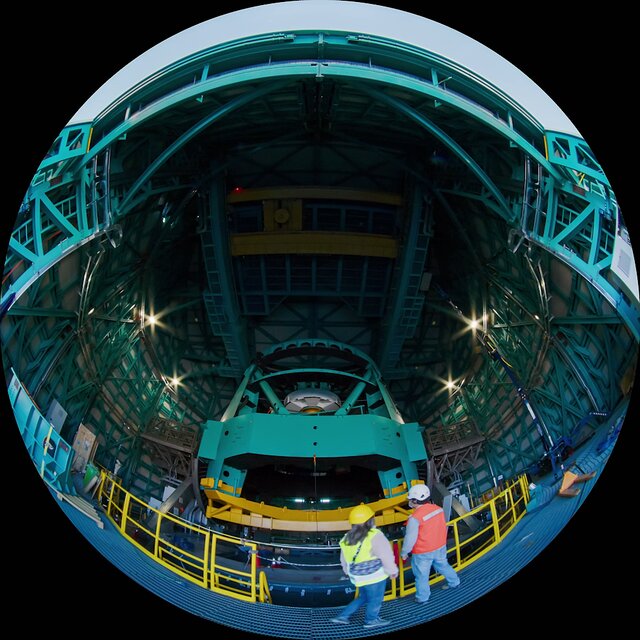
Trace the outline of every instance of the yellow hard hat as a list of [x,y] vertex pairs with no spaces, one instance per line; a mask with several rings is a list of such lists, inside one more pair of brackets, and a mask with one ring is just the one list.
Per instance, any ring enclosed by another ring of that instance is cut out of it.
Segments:
[[370,520],[375,515],[373,510],[367,505],[362,504],[357,506],[352,509],[349,515],[349,521],[351,525],[362,524]]

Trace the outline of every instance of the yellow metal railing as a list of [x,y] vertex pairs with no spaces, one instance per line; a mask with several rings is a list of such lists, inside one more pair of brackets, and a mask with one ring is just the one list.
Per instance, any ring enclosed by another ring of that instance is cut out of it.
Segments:
[[[102,470],[97,496],[107,515],[123,536],[144,553],[171,571],[200,586],[237,599],[252,602],[271,602],[271,597],[264,572],[257,573],[256,543],[219,534],[152,507],[125,490],[111,475]],[[239,568],[239,558],[246,558],[244,568]]]
[[[220,534],[149,506],[122,487],[111,474],[102,470],[97,495],[111,521],[128,540],[147,555],[171,571],[207,589],[244,601],[270,603],[272,599],[265,572],[257,568],[258,543]],[[452,529],[453,545],[448,548],[449,563],[458,571],[475,561],[499,544],[525,514],[529,496],[528,479],[523,475],[509,483],[503,490],[486,502],[448,523]],[[406,573],[411,565],[403,563],[398,552],[399,574],[385,594],[385,601],[415,593],[415,584],[408,581]],[[463,527],[465,519],[486,520],[486,526],[465,536]],[[442,576],[436,574],[429,580],[432,584],[443,580]],[[399,552],[402,542],[400,538],[393,542]],[[239,568],[239,557],[244,560],[244,568]]]
[[260,602],[266,602],[270,604],[272,603],[271,595],[266,575],[264,571],[259,571],[259,587],[260,591],[259,598]]
[[[526,513],[526,505],[529,500],[528,478],[524,475],[513,480],[498,494],[489,501],[474,508],[467,513],[448,522],[453,534],[453,545],[448,548],[448,559],[453,568],[458,571],[477,560],[500,543]],[[385,595],[385,601],[415,593],[415,584],[407,581],[406,573],[411,564],[405,564],[398,552],[399,573],[398,578],[390,581],[390,586]],[[461,529],[465,520],[471,517],[487,521],[487,525],[463,538]],[[440,574],[431,576],[430,585],[444,580]],[[400,552],[402,544],[402,539],[393,542]]]

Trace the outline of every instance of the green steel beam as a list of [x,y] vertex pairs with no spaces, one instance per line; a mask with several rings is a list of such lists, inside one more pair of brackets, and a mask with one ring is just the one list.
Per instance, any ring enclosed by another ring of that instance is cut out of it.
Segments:
[[[160,112],[181,101],[189,98],[188,91],[193,91],[197,89],[196,93],[199,95],[220,88],[220,85],[215,87],[212,85],[202,85],[204,86],[193,87],[189,90],[185,89],[186,94],[182,95],[180,91],[176,92],[181,94],[180,99],[179,100],[177,95],[167,98],[166,102],[160,101],[161,103],[156,102],[153,108],[156,111],[146,113],[144,117],[151,117],[155,114]],[[369,68],[359,68],[354,70],[354,65],[349,65],[349,72],[352,76],[356,76],[360,79],[369,78],[371,73],[374,71],[382,73],[382,71]],[[22,252],[22,255],[32,259],[38,254],[29,249],[24,245],[20,243],[13,237],[12,248],[18,253]],[[118,136],[110,138],[111,134],[104,136],[96,146],[91,150],[90,154],[97,154],[107,147],[109,143],[116,140]],[[557,175],[548,167],[549,163],[545,159],[538,156],[531,152],[531,149],[526,149],[526,145],[518,145],[532,157],[535,157],[536,161],[544,164],[550,175]],[[341,72],[346,76],[347,69],[341,69],[340,63],[330,65],[329,70],[323,70],[323,74],[334,73],[339,76]],[[145,119],[139,112],[136,118],[133,118],[131,122],[126,122],[121,125],[121,127],[129,128],[135,126],[137,126]],[[285,76],[296,76],[295,68],[294,70],[291,65],[295,65],[293,62],[280,69]],[[485,181],[485,185],[494,196],[500,200],[501,196],[500,191],[493,185],[488,185]],[[230,74],[234,76],[233,80],[236,82],[248,81],[247,76]],[[505,201],[501,201],[501,208],[505,214],[510,213],[509,208]],[[402,78],[404,87],[409,85],[412,86],[411,83],[415,81],[415,79],[408,80],[406,77]],[[440,89],[439,85],[430,87],[431,91],[439,91],[442,93],[447,94],[447,92]],[[377,81],[380,81],[383,76],[387,82],[389,80],[385,74],[390,72],[386,71],[381,75],[376,76]],[[508,132],[500,130],[504,135],[513,136],[513,131],[507,126]],[[449,95],[442,95],[440,98],[451,101],[453,97]],[[160,164],[167,159],[163,156],[156,159]],[[269,74],[275,74],[277,70],[273,68],[267,70]],[[469,104],[459,105],[458,103],[457,108],[469,108]],[[621,306],[624,307],[624,300],[620,299],[618,301]],[[85,161],[89,160],[94,156],[86,155]],[[633,322],[633,314],[626,314],[626,318],[631,317]],[[306,69],[301,75],[308,74],[310,70]],[[398,82],[400,82],[400,76],[398,73],[398,78],[394,79]],[[176,141],[179,146],[183,146],[179,139],[178,141]],[[132,193],[130,190],[129,195],[124,198],[132,197]],[[71,232],[71,229],[67,227],[67,232]],[[257,76],[255,75],[251,78],[255,80]],[[119,131],[120,136],[125,131]],[[394,100],[388,96],[386,96],[387,99]],[[487,118],[486,114],[484,114],[483,118]],[[495,129],[495,122],[492,123]],[[582,162],[584,163],[584,158],[582,158]],[[227,78],[225,82],[230,80]],[[382,95],[380,91],[378,95]],[[405,104],[404,107],[409,108]],[[425,122],[426,120],[420,116]],[[608,295],[612,295],[610,291]],[[275,75],[269,77],[276,77]],[[64,226],[64,223],[60,223]],[[606,288],[606,285],[602,285]]]
[[484,170],[462,146],[444,131],[408,104],[384,92],[363,85],[362,90],[376,100],[385,104],[402,113],[419,124],[452,151],[469,169],[489,192],[499,206],[501,214],[507,222],[512,222],[514,218],[514,213],[501,192]]
[[260,98],[285,86],[286,82],[276,82],[264,85],[249,91],[231,100],[201,120],[171,143],[158,157],[149,164],[143,173],[133,184],[118,205],[118,215],[126,215],[130,201],[138,191],[158,170],[169,158],[212,124],[232,112]]
[[86,153],[89,147],[91,140],[92,126],[88,123],[72,125],[65,127],[56,139],[47,155],[40,165],[34,180],[36,182],[40,174],[51,167],[67,160],[80,157]]
[[[540,215],[528,217],[522,230],[525,238],[554,255],[580,274],[598,290],[622,318],[636,340],[640,340],[640,303],[636,300],[629,300],[607,276],[612,263],[616,224],[620,214],[612,192],[594,183],[589,190],[564,189],[548,178],[542,188],[545,195],[541,206],[545,207],[544,224]],[[559,197],[562,193],[565,203],[561,203]]]
[[[133,126],[137,126],[169,106],[184,102],[237,83],[251,82],[257,79],[273,80],[280,77],[358,78],[398,86],[430,97],[441,103],[450,105],[479,122],[492,128],[544,166],[549,173],[559,179],[560,175],[543,154],[513,128],[509,117],[502,119],[489,112],[485,106],[479,104],[457,92],[448,91],[438,78],[417,76],[372,64],[363,65],[353,61],[347,64],[340,61],[324,59],[321,73],[317,63],[293,60],[283,63],[272,62],[268,65],[255,64],[248,68],[238,69],[221,77],[207,77],[194,83],[192,76],[188,85],[172,93],[166,104],[160,104],[158,98],[136,112],[135,116],[123,121],[93,147],[90,154],[98,153],[127,132]],[[479,78],[474,78],[470,81],[476,84],[483,83],[481,90],[493,98],[506,102],[509,98],[503,94],[499,95],[494,86],[490,87]],[[517,107],[512,103],[505,109],[513,110]],[[167,68],[163,73],[170,74],[172,68]],[[533,127],[541,127],[538,123],[531,123]],[[398,43],[394,43],[395,48],[402,48]]]
[[575,180],[582,183],[586,175],[607,186],[611,186],[601,166],[584,140],[569,134],[550,131],[545,131],[545,140],[548,158],[551,163],[561,166],[576,174]]
[[74,311],[67,310],[54,307],[42,308],[36,308],[19,305],[15,305],[8,311],[7,315],[12,316],[19,316],[23,317],[30,316],[38,317],[63,318],[75,319],[78,314]]

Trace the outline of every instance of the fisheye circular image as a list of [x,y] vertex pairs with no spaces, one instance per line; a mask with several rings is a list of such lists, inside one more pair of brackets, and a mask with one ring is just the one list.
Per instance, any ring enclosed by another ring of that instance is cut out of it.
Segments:
[[[39,516],[24,528],[21,556],[45,549],[49,556],[21,575],[48,573],[41,596],[47,623],[89,616],[136,634],[145,629],[206,624],[222,636],[334,639],[412,634],[469,617],[478,628],[497,628],[515,615],[521,626],[572,605],[596,587],[595,568],[575,571],[575,550],[607,548],[603,510],[615,519],[616,497],[594,492],[630,412],[640,337],[639,291],[633,247],[613,178],[559,103],[513,63],[474,37],[416,10],[341,0],[294,0],[239,8],[188,23],[130,58],[72,107],[22,185],[16,209],[7,212],[0,326],[7,431],[16,434],[8,455],[19,462],[24,494]],[[570,528],[585,503],[597,502],[593,527]],[[60,73],[60,93],[71,83],[62,63],[49,62],[46,73]],[[529,567],[554,552],[537,583]],[[117,30],[108,43],[97,36],[91,47],[117,50]],[[505,599],[484,604],[494,591]]]

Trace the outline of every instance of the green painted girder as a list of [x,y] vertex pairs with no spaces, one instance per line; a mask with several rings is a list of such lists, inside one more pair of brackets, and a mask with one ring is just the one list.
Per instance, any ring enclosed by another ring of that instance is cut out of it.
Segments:
[[147,166],[143,173],[139,176],[118,205],[118,215],[126,215],[129,204],[133,197],[150,179],[167,160],[190,141],[214,123],[230,113],[285,86],[286,82],[277,82],[267,84],[243,94],[231,100],[205,117],[182,134],[175,140],[157,157]]
[[[461,392],[465,394],[467,410],[481,433],[488,438],[495,438],[497,433],[501,435],[510,428],[510,421],[513,416],[519,414],[528,415],[524,410],[522,403],[518,401],[516,391],[513,384],[510,380],[505,380],[506,376],[505,370],[492,359],[485,359],[483,370],[478,373],[481,382],[475,385],[476,393],[472,395],[464,386]],[[509,414],[497,413],[497,407],[507,401],[509,405]],[[480,387],[481,393],[476,392]]]
[[[512,385],[512,390],[517,394],[518,398],[514,403],[514,414],[520,413],[527,420],[529,428],[535,428],[539,435],[540,440],[546,451],[549,447],[553,447],[556,441],[556,435],[547,423],[546,415],[541,411],[536,399],[522,384],[519,371],[515,370],[513,366],[509,366],[507,374]],[[495,430],[500,430],[498,425]],[[526,408],[526,412],[522,409]]]
[[[415,423],[405,423],[399,431],[397,423],[382,416],[371,415],[325,416],[315,420],[310,416],[291,414],[284,416],[254,413],[233,417],[223,422],[207,421],[197,457],[209,460],[208,475],[216,480],[225,478],[221,476],[225,460],[248,453],[258,453],[264,456],[294,458],[338,458],[342,457],[380,455],[397,460],[405,475],[397,483],[418,477],[414,462],[426,458],[421,436]],[[318,423],[317,431],[309,430],[312,423]],[[350,438],[344,438],[345,428],[350,432]],[[307,433],[308,437],[301,437],[300,433]]]
[[459,143],[443,130],[408,104],[387,93],[363,85],[362,90],[374,99],[385,104],[402,113],[419,124],[455,154],[458,158],[476,177],[492,196],[498,205],[501,214],[508,222],[512,222],[514,213],[501,192],[484,170],[476,161]]
[[574,173],[575,179],[580,184],[583,180],[582,173],[609,187],[611,186],[601,166],[592,151],[584,140],[575,136],[564,133],[551,131],[545,131],[548,160],[553,164],[564,167]]
[[118,339],[108,344],[104,339],[94,345],[90,349],[82,350],[85,371],[90,376],[94,392],[84,397],[85,403],[85,408],[80,415],[87,413],[94,405],[102,390],[104,382],[121,363],[123,359],[136,343],[138,338],[138,329],[130,333],[121,332]]
[[[518,299],[518,304],[514,301],[515,296],[511,295],[501,286],[497,286],[492,278],[491,286],[501,294],[499,298],[489,292],[488,303],[494,310],[495,317],[500,318],[500,322],[493,322],[491,326],[491,333],[499,345],[500,351],[504,356],[517,370],[524,386],[528,388],[531,380],[536,377],[543,364],[549,338],[541,321],[535,319],[535,315],[537,310],[541,318],[544,313],[537,308],[539,301],[532,297],[527,296]],[[507,279],[505,286],[511,287],[515,284]]]
[[363,377],[348,372],[344,372],[331,369],[308,367],[303,368],[289,368],[285,371],[279,371],[252,378],[252,383],[259,384],[264,381],[276,381],[280,377],[292,374],[302,374],[306,373],[323,375],[328,373],[352,379],[356,383],[364,383],[370,385],[374,384],[372,375],[370,374]]
[[77,158],[83,156],[88,151],[91,139],[92,128],[90,123],[83,123],[65,127],[56,139],[47,155],[40,165],[37,172],[32,181],[32,184],[38,184],[44,180],[50,179],[51,171],[45,171],[72,158]]
[[[359,327],[359,321],[342,304],[327,300],[320,303],[307,303],[287,301],[278,307],[270,316],[259,319],[253,331],[254,340],[257,350],[263,350],[257,347],[263,343],[270,345],[282,342],[292,342],[302,338],[316,338],[349,344],[360,351],[372,353],[374,340],[372,328],[367,325]],[[280,330],[277,337],[270,331],[270,327],[276,327]],[[289,334],[281,334],[284,328]]]
[[[266,68],[234,71],[223,78],[208,78],[195,86],[179,90],[143,109],[104,136],[84,158],[85,164],[132,128],[176,104],[231,84],[278,78],[304,77],[318,71],[318,69],[310,69],[308,63],[290,62],[285,64],[274,64]],[[538,151],[516,134],[511,128],[477,107],[475,112],[472,104],[468,101],[457,102],[459,98],[452,96],[438,84],[430,84],[422,79],[411,78],[393,71],[376,69],[372,67],[332,63],[322,69],[322,74],[336,76],[372,80],[415,90],[437,95],[439,100],[446,101],[499,131],[512,142],[545,167],[550,175],[558,176],[554,169]],[[30,271],[41,271],[49,267],[55,255],[48,253],[46,261],[17,240],[14,234],[10,251],[31,259],[38,258],[38,269],[30,268]],[[637,315],[625,307],[625,302],[612,286],[600,283],[610,298],[622,309],[625,319],[631,323],[632,329],[636,334]],[[574,267],[584,272],[584,264],[572,260],[571,256],[566,256]],[[488,186],[497,198],[500,192]],[[66,231],[71,233],[71,229],[66,226]],[[60,224],[65,226],[58,217]],[[160,164],[164,160],[159,158]]]
[[[541,387],[532,392],[535,396],[539,405],[546,408],[550,426],[554,433],[557,437],[568,434],[571,430],[576,422],[583,418],[589,411],[579,409],[579,407],[567,402],[566,393],[571,393],[569,385],[562,385],[555,388],[555,392]],[[572,399],[575,403],[576,399],[574,395]],[[552,387],[551,382],[549,382],[549,387]]]
[[[553,180],[549,179],[543,184],[545,216],[536,215],[528,218],[523,233],[527,239],[554,255],[580,274],[600,292],[622,318],[636,340],[640,340],[640,302],[630,299],[607,277],[612,263],[615,222],[620,214],[615,200],[611,191],[606,198],[594,190],[578,194],[573,188],[569,193],[575,206],[581,205],[581,209],[573,209],[560,203],[559,196],[564,192]],[[605,220],[612,220],[608,226]]]
[[50,377],[51,384],[45,384],[42,395],[43,399],[42,406],[50,406],[53,399],[55,399],[62,405],[70,416],[76,416],[76,403],[69,400],[69,391],[73,385],[78,384],[82,376],[77,367],[77,359],[79,356],[79,345],[75,340],[62,360],[57,365],[55,370]]
[[[176,372],[179,384],[175,392],[176,401],[183,405],[187,411],[189,422],[195,424],[200,424],[205,417],[220,415],[222,409],[231,399],[235,385],[232,381],[236,379],[226,368],[210,368],[206,367],[194,369],[188,374],[183,374],[180,369]],[[162,362],[170,362],[172,357],[161,350],[160,355]]]
[[[206,74],[185,76],[185,85],[170,94],[171,104],[177,104],[185,100],[192,100],[219,88],[240,82],[251,82],[262,78],[272,80],[279,77],[354,77],[397,86],[424,94],[437,102],[450,105],[499,132],[546,167],[549,173],[559,178],[559,174],[540,151],[530,143],[526,137],[518,133],[513,123],[513,114],[517,111],[522,120],[527,121],[531,129],[543,133],[542,127],[503,93],[460,67],[456,67],[456,73],[464,75],[469,85],[474,85],[475,94],[484,93],[489,101],[504,103],[504,119],[494,115],[499,109],[487,109],[486,104],[480,104],[471,97],[465,97],[462,84],[455,92],[447,90],[437,72],[419,76],[385,67],[351,61],[347,63],[323,58],[321,67],[306,56],[304,60],[272,61],[267,65],[257,63],[213,78]],[[138,124],[164,110],[164,97],[160,92],[152,95],[153,85],[147,82],[143,90],[150,95],[146,98],[129,96],[130,104],[136,103],[145,105],[134,114],[120,120],[118,125],[102,139],[94,144],[92,153],[97,153],[127,132],[132,124]],[[421,57],[426,60],[430,54],[400,43],[392,43],[388,41],[387,45]],[[352,45],[340,48],[340,54],[348,58],[355,49]],[[353,36],[335,36],[334,42],[353,42]],[[437,64],[443,68],[456,66],[454,62],[439,59]],[[198,54],[198,58],[215,55],[216,48]],[[302,37],[292,34],[290,43],[302,43]],[[310,38],[317,40],[319,35],[305,35],[307,45]],[[170,75],[174,69],[167,67],[161,75]],[[328,42],[331,36],[323,33],[324,42]],[[180,66],[188,64],[190,59],[185,59]],[[125,112],[125,106],[120,106],[121,111]],[[291,57],[296,56],[292,48]],[[238,41],[237,45],[242,46],[242,41]]]
[[[534,359],[525,355],[527,343],[531,345],[534,353],[541,352],[540,339],[547,343],[545,361],[553,366],[546,366],[544,387],[556,389],[551,397],[540,390],[539,382],[531,392],[536,401],[539,411],[549,425],[566,424],[570,430],[572,422],[566,419],[567,404],[579,419],[590,410],[600,411],[614,407],[619,400],[620,392],[617,383],[624,373],[613,366],[613,361],[626,362],[624,345],[619,345],[616,358],[611,354],[617,339],[617,332],[622,329],[621,320],[617,318],[617,325],[610,320],[605,323],[588,326],[590,316],[586,315],[586,323],[579,322],[585,310],[591,310],[593,315],[602,304],[592,287],[585,287],[583,279],[574,274],[572,290],[566,295],[559,291],[553,291],[554,295],[565,299],[569,305],[580,299],[580,309],[572,311],[576,316],[562,327],[551,322],[547,330],[538,320],[534,323],[514,323],[518,307],[531,315],[536,308],[534,299],[527,302],[527,295],[508,296],[526,303],[520,307],[513,304],[506,305],[501,311],[505,316],[504,325],[492,325],[492,330],[499,339],[502,351],[518,370],[523,380],[531,380],[539,375],[533,368]],[[501,290],[514,285],[509,279],[507,270],[500,271],[500,281],[493,284]],[[562,418],[558,418],[557,405],[562,407]],[[577,285],[582,286],[590,296],[583,295]],[[627,349],[633,351],[631,343],[627,337]],[[507,339],[511,335],[511,340],[500,339],[502,332]],[[563,335],[562,341],[558,339],[560,329]],[[565,429],[557,432],[566,436]],[[523,333],[526,326],[528,332]]]
[[602,315],[586,315],[564,316],[553,316],[550,320],[551,325],[563,326],[568,325],[595,325],[599,324],[614,325],[621,325],[621,319],[619,316],[611,314],[604,314]]
[[[281,78],[316,76],[316,63],[291,61],[286,63],[273,63],[267,66],[258,66],[249,70],[241,69],[222,77],[209,78],[201,83],[192,84],[158,100],[151,105],[138,111],[135,116],[121,123],[96,143],[91,151],[86,157],[86,162],[131,129],[142,124],[170,107],[231,85],[263,80],[273,80]],[[455,95],[451,95],[439,85],[435,85],[419,78],[415,78],[387,69],[379,69],[365,65],[345,65],[338,62],[331,62],[328,67],[323,67],[323,74],[338,77],[366,79],[411,89],[435,97],[465,112],[509,138],[515,144],[528,152],[539,162],[545,164],[552,175],[558,175],[542,154],[511,128],[472,103]]]
[[614,360],[611,332],[605,326],[605,332],[599,335],[589,330],[586,325],[574,331],[575,324],[562,328],[562,341],[555,339],[553,351],[564,359],[567,379],[573,378],[575,389],[583,389],[590,401],[590,407],[584,408],[593,411],[612,411],[621,397],[618,382],[623,376],[628,353],[634,353],[630,343],[628,351],[619,352]]
[[[440,187],[434,190],[444,201],[444,196],[451,195],[458,197],[463,197],[469,201],[475,201],[483,205],[486,210],[490,211],[512,223],[517,216],[517,212],[519,205],[513,194],[507,194],[501,203],[498,203],[489,191],[481,184],[476,185],[478,190],[474,191],[467,185],[459,183],[449,188]],[[510,212],[507,219],[507,211]]]
[[506,458],[512,465],[514,460],[519,460],[524,467],[539,461],[544,452],[541,446],[537,452],[534,446],[529,449],[524,449],[520,446],[513,446],[507,445],[503,439],[494,438],[487,440],[485,445],[487,449],[491,450],[496,454],[500,451],[507,454]]
[[[366,256],[358,257],[357,269],[351,261],[349,256],[339,255],[325,256],[307,255],[309,256],[281,255],[273,256],[246,256],[241,262],[234,261],[237,293],[243,314],[254,316],[269,316],[290,296],[310,296],[329,299],[338,296],[348,304],[362,317],[381,317],[386,298],[392,267],[391,259],[384,267],[379,290],[375,291],[367,290],[368,274],[372,264],[378,267],[382,259]],[[351,274],[357,275],[357,282],[353,281],[352,288],[345,284],[348,263]],[[279,287],[275,286],[268,274],[274,271],[281,272]],[[308,266],[307,275],[303,277],[300,273],[302,266]],[[330,277],[333,287],[325,284]],[[321,270],[323,282],[318,282]]]
[[[420,77],[431,81],[433,85],[461,96],[494,114],[514,129],[517,120],[521,127],[540,128],[539,123],[509,96],[496,87],[487,83],[485,79],[479,76],[452,60],[443,58],[437,54],[418,48],[410,44],[375,35],[366,34],[348,35],[347,40],[359,53],[372,55],[372,51],[386,52],[396,68],[403,70],[408,74],[419,73]],[[420,61],[416,72],[415,58]],[[411,69],[406,66],[410,60],[413,64]],[[478,101],[478,94],[482,94],[482,102]],[[383,66],[392,66],[389,62]],[[439,107],[439,100],[434,103]]]
[[[41,365],[42,361],[55,357],[56,353],[56,348],[59,344],[60,340],[64,339],[65,334],[73,335],[70,330],[72,325],[67,319],[54,324],[53,326],[40,329],[40,336],[41,340],[36,352],[26,364],[20,376],[26,377],[26,374],[37,370]],[[33,380],[29,380],[27,385],[29,389],[33,388]]]
[[[4,291],[1,303],[6,304],[14,293],[17,297],[37,278],[66,255],[108,228],[112,220],[99,221],[87,214],[87,207],[94,203],[88,203],[85,190],[88,168],[96,158],[108,148],[104,138],[88,153],[84,153],[81,164],[76,169],[76,179],[72,182],[75,193],[61,204],[52,201],[48,193],[57,189],[57,184],[32,190],[27,195],[31,216],[11,234],[5,269],[21,259],[29,263],[22,275]],[[199,132],[214,121],[250,101],[277,89],[282,85],[276,82],[247,93],[233,100],[177,139],[142,175],[125,196],[125,201],[129,201],[138,190],[168,158]],[[44,234],[50,230],[42,227],[42,215],[46,215],[62,234],[64,239],[57,242],[53,248],[44,249]],[[127,131],[136,124],[140,125],[140,119],[133,118],[124,124]],[[170,98],[162,102],[162,111],[174,103]],[[70,203],[69,212],[64,212],[63,203]],[[109,140],[113,143],[121,136],[122,132]],[[120,209],[124,209],[125,202],[121,202]],[[90,219],[94,224],[88,225]]]
[[24,317],[28,316],[35,317],[66,318],[73,319],[77,318],[77,312],[54,307],[44,308],[40,308],[28,307],[20,305],[15,305],[8,311],[7,315],[12,316],[19,316]]
[[8,284],[3,290],[2,303],[6,304],[14,295],[16,299],[43,274],[63,258],[99,235],[102,231],[87,215],[87,206],[84,185],[83,170],[75,186],[75,193],[55,203],[46,192],[28,193],[28,215],[22,214],[18,219],[27,218],[14,229],[11,235],[4,268],[7,275],[20,267],[17,277],[7,280]]

